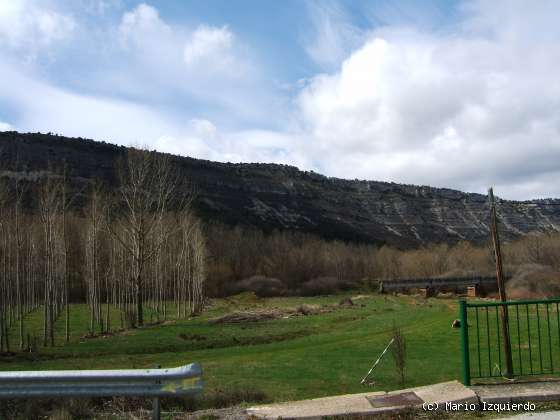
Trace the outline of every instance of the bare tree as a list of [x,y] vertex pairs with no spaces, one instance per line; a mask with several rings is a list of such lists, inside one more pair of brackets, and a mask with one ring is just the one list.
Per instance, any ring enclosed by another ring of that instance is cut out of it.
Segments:
[[10,349],[8,331],[8,319],[9,309],[8,307],[10,298],[9,293],[10,291],[8,277],[7,242],[7,238],[9,234],[8,229],[8,217],[6,209],[8,200],[8,190],[5,182],[1,181],[0,188],[0,235],[1,233],[0,249],[2,253],[0,260],[1,265],[0,292],[0,352],[3,351],[9,352]]
[[101,331],[103,327],[101,316],[100,297],[101,291],[101,233],[104,223],[105,210],[103,207],[102,193],[98,185],[94,185],[91,189],[89,206],[87,210],[87,229],[85,243],[85,249],[86,265],[85,276],[88,293],[88,300],[90,307],[90,333],[92,336],[95,332],[95,324],[99,324]]
[[16,177],[15,184],[14,217],[15,243],[15,267],[16,299],[18,322],[19,320],[19,347],[22,351],[24,347],[24,325],[23,290],[21,271],[21,254],[23,238],[22,239],[21,224],[21,207],[23,194],[23,190],[19,181]]
[[62,253],[60,248],[60,215],[63,205],[61,198],[62,196],[62,187],[61,183],[48,177],[41,186],[39,196],[40,215],[43,229],[44,261],[44,277],[45,281],[44,292],[44,326],[43,343],[46,347],[48,341],[54,347],[54,324],[59,307],[59,294],[60,262],[59,258]]
[[142,150],[128,149],[126,163],[120,169],[119,178],[120,182],[119,193],[120,216],[115,219],[115,226],[108,224],[110,232],[115,236],[132,259],[132,267],[131,280],[134,290],[134,297],[136,308],[136,320],[139,327],[144,324],[143,310],[145,276],[148,263],[160,248],[169,234],[167,231],[157,236],[157,230],[161,225],[163,217],[169,206],[175,186],[171,171],[169,159],[165,156]]

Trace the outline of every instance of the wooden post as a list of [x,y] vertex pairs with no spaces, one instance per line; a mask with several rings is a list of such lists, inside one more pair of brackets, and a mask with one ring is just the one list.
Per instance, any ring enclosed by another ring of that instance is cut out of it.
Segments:
[[465,300],[460,300],[459,302],[461,330],[461,344],[462,366],[462,379],[463,385],[467,386],[471,386],[470,367],[469,348],[468,341],[469,343],[468,332],[467,303]]
[[[502,260],[497,222],[497,217],[493,192],[493,188],[489,188],[488,192],[491,208],[491,224],[493,241],[495,254],[496,268],[496,272],[500,301],[503,302],[507,301],[504,281]],[[509,323],[508,308],[505,304],[501,306],[501,317],[502,331],[506,369],[505,376],[509,378],[513,377],[513,368],[510,337],[509,330]]]
[[[160,420],[161,409],[159,397],[155,397],[152,402],[152,420]],[[161,367],[160,365],[156,365],[156,369],[160,369]],[[158,380],[156,383],[160,383]]]

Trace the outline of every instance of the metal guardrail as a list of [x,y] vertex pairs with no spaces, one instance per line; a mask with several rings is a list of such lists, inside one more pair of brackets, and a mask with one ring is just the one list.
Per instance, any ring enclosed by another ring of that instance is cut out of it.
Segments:
[[202,371],[200,364],[193,363],[182,367],[161,369],[103,370],[33,371],[22,371],[0,372],[0,398],[64,397],[88,397],[139,396],[154,397],[154,418],[159,418],[159,397],[189,395],[199,394],[203,390]]
[[470,385],[472,379],[499,378],[505,376],[505,355],[503,351],[503,333],[500,323],[500,307],[506,307],[509,315],[508,329],[511,346],[511,361],[512,367],[511,378],[528,376],[549,375],[557,375],[560,371],[560,299],[548,299],[546,300],[526,300],[499,302],[476,302],[460,301],[462,371],[462,380],[465,385]]

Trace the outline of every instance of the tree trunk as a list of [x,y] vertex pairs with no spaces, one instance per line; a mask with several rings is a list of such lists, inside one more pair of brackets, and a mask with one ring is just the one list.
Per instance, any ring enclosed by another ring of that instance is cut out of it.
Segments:
[[135,283],[136,305],[136,318],[137,324],[139,327],[143,326],[144,321],[143,314],[142,290],[141,284],[141,280],[137,279]]

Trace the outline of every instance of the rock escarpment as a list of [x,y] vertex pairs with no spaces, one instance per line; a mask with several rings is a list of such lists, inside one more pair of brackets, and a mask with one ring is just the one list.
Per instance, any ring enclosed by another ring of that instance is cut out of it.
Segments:
[[[327,177],[311,172],[301,171],[292,166],[269,164],[242,164],[220,163],[184,157],[173,156],[173,164],[181,179],[187,180],[196,193],[196,207],[203,218],[233,224],[251,225],[267,231],[276,229],[314,233],[326,238],[394,245],[400,247],[411,247],[431,243],[455,243],[462,240],[478,242],[487,240],[489,236],[489,211],[486,196],[454,190],[372,181],[345,180]],[[64,164],[74,189],[99,177],[110,189],[116,186],[116,164],[126,149],[112,144],[83,139],[76,139],[47,134],[23,134],[15,132],[2,132],[0,136],[0,177],[21,177],[31,183],[48,174],[59,173]],[[560,199],[521,201],[498,200],[498,211],[502,221],[501,231],[503,238],[512,239],[533,231],[560,231]],[[79,204],[85,202],[85,198],[75,201]]]

